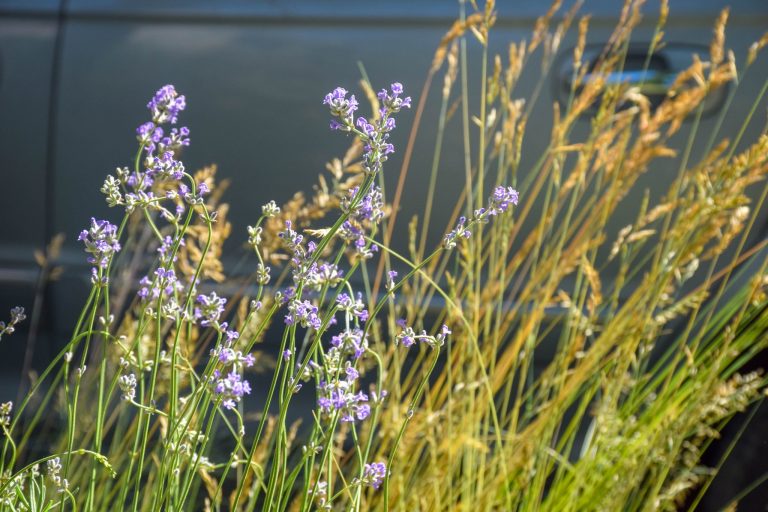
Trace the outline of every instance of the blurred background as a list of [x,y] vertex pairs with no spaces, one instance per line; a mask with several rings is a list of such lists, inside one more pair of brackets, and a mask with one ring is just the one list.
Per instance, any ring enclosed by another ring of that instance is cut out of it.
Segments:
[[[452,0],[391,0],[387,2],[324,0],[165,0],[0,0],[0,214],[4,220],[0,238],[0,316],[17,304],[31,312],[36,298],[40,304],[32,363],[46,361],[65,341],[88,286],[88,265],[76,236],[92,217],[115,219],[98,190],[107,174],[130,162],[136,150],[135,128],[147,119],[146,101],[160,86],[171,82],[188,100],[179,125],[191,127],[191,145],[181,157],[189,171],[215,162],[219,177],[232,180],[225,197],[234,229],[225,253],[225,269],[235,268],[245,252],[246,226],[257,219],[261,205],[272,199],[281,205],[299,189],[309,192],[329,160],[342,156],[351,141],[328,131],[328,112],[321,102],[325,93],[340,85],[363,97],[359,85],[362,67],[376,90],[399,80],[417,104],[437,44],[458,15],[459,3]],[[650,68],[660,84],[690,63],[691,53],[707,53],[715,18],[730,2],[715,0],[672,0],[666,30],[667,46],[652,56]],[[394,238],[395,248],[405,247],[408,221],[422,211],[434,146],[441,80],[434,80],[416,140]],[[551,106],[567,95],[569,60],[576,36],[571,32],[561,44],[557,63],[545,78],[524,141],[521,173],[533,165],[547,145],[551,124]],[[728,497],[767,469],[760,461],[768,446],[763,440],[768,414],[758,415],[705,506],[715,510]],[[452,122],[445,136],[430,245],[438,243],[465,179],[460,122]],[[547,11],[544,3],[499,1],[497,24],[489,40],[490,53],[505,55],[509,42],[529,38],[537,17]],[[750,45],[768,28],[768,3],[764,0],[733,0],[725,43],[742,63]],[[2,341],[2,393],[14,396],[28,351],[29,318],[14,337]],[[633,221],[644,189],[655,199],[665,192],[675,173],[677,163],[669,160],[669,168],[647,174],[626,200],[624,213],[611,220],[614,232]],[[724,136],[737,131],[768,75],[764,58],[743,82],[720,131]],[[605,43],[618,19],[622,3],[614,0],[587,0],[581,11],[592,15],[587,43],[598,49]],[[642,26],[635,30],[623,80],[630,80],[644,62],[659,10],[656,2],[648,2]],[[33,254],[60,232],[66,236],[58,263],[64,270],[57,280],[41,284],[41,269]],[[394,190],[414,112],[401,114],[392,141],[398,149],[385,167],[387,190]],[[479,102],[479,44],[469,44],[470,65],[478,70],[469,77],[470,112]],[[708,101],[700,131],[712,130],[723,99],[721,90]],[[531,97],[540,77],[532,71],[521,83],[516,96]],[[765,211],[750,240],[750,245],[766,237]],[[743,138],[750,141],[762,126],[754,125]],[[684,128],[676,138],[681,147],[688,133]],[[714,447],[711,464],[716,464],[719,447]],[[590,117],[578,121],[586,132]]]

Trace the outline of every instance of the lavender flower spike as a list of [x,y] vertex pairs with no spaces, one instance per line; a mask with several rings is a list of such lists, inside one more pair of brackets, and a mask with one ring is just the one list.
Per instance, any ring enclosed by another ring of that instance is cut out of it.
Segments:
[[493,191],[489,199],[488,215],[496,215],[505,212],[508,208],[510,204],[518,205],[519,195],[517,191],[511,187],[498,186]]
[[363,474],[362,483],[372,486],[374,489],[378,489],[386,477],[388,473],[385,462],[377,462],[369,464],[365,464]]
[[174,86],[169,84],[164,86],[157,91],[154,96],[146,106],[152,114],[152,120],[157,124],[162,124],[168,122],[175,124],[179,113],[185,109],[186,105],[185,96],[178,94]]
[[349,131],[353,123],[353,115],[359,106],[354,94],[347,98],[347,90],[341,87],[338,87],[325,96],[323,103],[329,106],[331,115],[341,120],[341,123],[335,119],[332,120],[330,126],[332,130],[338,130]]
[[95,266],[92,269],[92,273],[95,279],[99,269],[106,269],[112,256],[121,250],[121,246],[118,239],[118,230],[116,226],[105,220],[97,220],[91,217],[91,225],[89,230],[83,230],[77,239],[84,242],[85,246],[85,251],[91,255],[87,261]]

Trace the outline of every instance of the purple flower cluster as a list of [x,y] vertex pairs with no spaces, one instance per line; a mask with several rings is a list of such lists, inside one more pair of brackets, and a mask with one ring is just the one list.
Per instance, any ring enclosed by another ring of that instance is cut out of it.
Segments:
[[475,223],[487,223],[490,217],[506,212],[510,205],[518,205],[519,197],[518,191],[511,187],[496,186],[488,200],[488,208],[482,207],[474,211],[474,215],[469,223],[465,217],[460,217],[454,230],[445,235],[442,244],[444,248],[449,250],[455,248],[459,240],[464,239],[469,239],[472,233],[468,227]]
[[347,366],[344,378],[335,379],[329,382],[321,380],[318,387],[318,405],[322,413],[329,415],[335,412],[340,413],[340,422],[352,422],[356,420],[364,420],[370,415],[371,409],[368,403],[370,397],[361,391],[354,393],[355,383],[360,374],[351,366]]
[[213,376],[215,380],[214,391],[222,400],[222,405],[229,410],[234,409],[236,405],[242,398],[246,394],[250,394],[251,390],[250,384],[247,380],[243,379],[241,375],[235,371],[230,371],[224,378],[221,371],[215,370]]
[[152,99],[148,102],[147,107],[152,114],[152,121],[158,124],[163,124],[167,122],[174,124],[176,123],[178,114],[185,109],[186,105],[185,96],[178,94],[173,85],[165,85],[157,91]]
[[[91,224],[90,229],[82,231],[77,239],[84,242],[86,252],[90,255],[87,261],[93,265],[92,272],[92,281],[97,282],[99,270],[106,270],[112,256],[121,250],[121,246],[118,239],[117,227],[106,220],[97,220],[91,217]],[[102,283],[106,283],[106,277],[102,277]]]
[[331,342],[332,348],[344,355],[353,355],[354,359],[360,358],[368,348],[368,340],[362,329],[356,328],[352,328],[344,331],[332,337]]
[[382,89],[377,95],[380,102],[379,116],[374,119],[359,117],[353,124],[354,114],[358,107],[358,103],[353,94],[348,99],[346,89],[339,87],[325,96],[323,103],[329,106],[330,112],[333,117],[330,126],[332,130],[353,131],[364,141],[363,165],[367,173],[374,174],[380,171],[389,154],[394,153],[394,146],[388,142],[389,134],[395,127],[395,120],[389,116],[397,113],[404,108],[411,108],[411,97],[402,97],[404,87],[399,83],[392,83],[390,90]]
[[376,462],[369,464],[365,464],[363,474],[361,481],[364,484],[372,486],[374,489],[378,489],[386,477],[388,473],[385,462]]
[[347,90],[341,87],[338,87],[325,96],[323,103],[329,106],[330,111],[332,115],[340,120],[340,122],[335,119],[331,119],[330,128],[336,130],[350,131],[353,120],[353,115],[359,106],[354,94],[347,98]]
[[318,308],[307,300],[301,301],[297,299],[292,299],[288,305],[288,313],[285,317],[285,325],[291,325],[298,324],[306,328],[308,327],[317,330],[321,329],[322,322],[318,314]]
[[[222,399],[222,405],[228,409],[233,409],[245,394],[250,394],[251,390],[249,382],[242,377],[242,372],[255,364],[255,357],[251,354],[244,354],[233,347],[234,343],[239,337],[239,332],[233,331],[226,331],[226,336],[222,344],[210,351],[211,358],[216,360],[221,366],[214,371],[212,381],[214,394]],[[226,324],[221,325],[226,329]]]
[[184,289],[183,285],[179,282],[173,269],[167,269],[160,267],[155,270],[154,274],[155,278],[150,280],[149,276],[144,276],[139,282],[141,286],[137,294],[140,299],[144,302],[155,301],[162,295],[167,299],[174,296],[175,293],[181,293]]
[[381,89],[377,95],[378,98],[382,105],[381,111],[382,117],[385,117],[385,113],[390,114],[398,113],[403,108],[411,108],[411,97],[400,98],[404,91],[402,84],[396,82],[391,85],[391,94],[385,89]]
[[[165,236],[163,240],[157,250],[158,254],[160,255],[160,259],[163,264],[169,265],[177,260],[177,256],[174,254],[172,252],[175,241],[171,236]],[[179,238],[179,246],[185,246],[185,242],[184,238]]]
[[352,200],[357,194],[360,188],[354,187],[349,192],[349,196],[341,201],[341,207],[342,211],[350,213],[350,217],[361,223],[367,221],[377,225],[384,216],[384,202],[382,192],[380,186],[373,186],[369,191],[357,204],[353,204]]
[[[354,367],[368,349],[367,335],[357,325],[368,320],[369,314],[362,301],[362,295],[358,294],[356,299],[345,293],[340,293],[336,300],[336,307],[345,314],[347,328],[343,332],[332,337],[329,349],[322,354],[323,365],[312,362],[310,366],[320,379],[318,390],[318,406],[323,414],[328,415],[339,413],[341,422],[350,422],[366,419],[371,413],[370,397],[358,389],[359,371]],[[382,399],[387,392],[381,391]],[[354,321],[354,326],[349,325]]]
[[[177,154],[181,148],[190,144],[188,127],[172,128],[166,132],[161,125],[167,123],[175,124],[179,114],[187,107],[184,95],[179,95],[173,85],[166,85],[157,91],[147,105],[153,120],[141,124],[136,130],[136,137],[145,153],[143,169],[130,170],[126,168],[117,169],[117,177],[108,176],[101,190],[107,197],[107,203],[111,206],[124,206],[129,213],[138,208],[149,208],[157,210],[169,221],[178,221],[185,208],[183,201],[177,203],[174,209],[166,209],[162,204],[164,200],[175,200],[179,198],[191,204],[201,203],[201,196],[207,193],[207,187],[201,184],[198,190],[190,190],[188,186],[178,183],[185,175],[184,165],[177,158]],[[162,195],[157,195],[152,189],[157,182],[169,183],[173,185]]]
[[418,334],[409,326],[405,326],[401,332],[395,337],[395,344],[401,344],[408,349],[418,341],[426,344],[433,348],[439,347],[443,345],[448,335],[451,334],[451,330],[444,324],[435,336],[429,335],[424,329]]
[[350,190],[349,195],[341,201],[341,210],[348,214],[348,218],[342,225],[339,232],[339,236],[348,243],[352,244],[360,257],[367,258],[372,257],[372,251],[377,250],[377,246],[373,245],[369,248],[365,238],[366,231],[369,231],[372,226],[378,224],[384,216],[384,200],[380,187],[374,185],[362,198],[355,203],[354,199],[360,190],[356,187]]
[[309,286],[317,291],[321,289],[325,286],[332,288],[336,287],[343,277],[343,272],[336,264],[324,262],[319,264],[315,262],[310,267],[306,276],[306,281]]
[[315,243],[311,241],[305,246],[304,237],[293,229],[291,220],[285,220],[285,230],[277,234],[290,256],[290,261],[292,269],[292,275],[295,285],[298,286],[307,281],[311,272],[313,267],[310,261],[312,255],[316,247]]
[[172,180],[182,180],[185,169],[183,163],[175,159],[173,151],[166,151],[157,156],[151,156],[147,158],[148,168],[145,177],[151,180],[155,179]]
[[173,128],[166,135],[161,126],[156,125],[152,122],[147,122],[136,128],[137,139],[142,145],[149,156],[154,153],[161,154],[168,152],[175,152],[179,150],[184,146],[189,146],[190,142],[189,135],[190,131],[187,127]]
[[196,299],[196,305],[193,311],[193,317],[202,326],[212,326],[216,328],[226,329],[226,324],[219,324],[220,315],[224,312],[225,305],[227,301],[226,298],[220,297],[213,291],[209,295],[199,294]]
[[362,294],[358,291],[357,299],[353,299],[349,294],[342,293],[337,296],[336,302],[339,310],[344,311],[362,322],[366,322],[368,318],[369,314],[362,300]]
[[467,219],[463,216],[461,216],[458,221],[456,227],[450,233],[446,234],[443,240],[443,246],[447,249],[452,249],[456,247],[458,239],[469,239],[471,235],[471,231],[466,226]]
[[518,205],[519,196],[518,192],[511,187],[498,186],[493,191],[489,199],[488,215],[496,215],[500,213],[504,213],[509,207],[510,204],[514,205]]

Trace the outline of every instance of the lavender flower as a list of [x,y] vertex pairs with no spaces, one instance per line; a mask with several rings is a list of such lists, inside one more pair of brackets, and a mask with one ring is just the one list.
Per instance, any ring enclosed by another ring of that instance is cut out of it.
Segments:
[[305,328],[309,327],[318,331],[321,327],[323,323],[317,314],[318,310],[317,306],[312,305],[308,300],[301,301],[297,299],[294,299],[289,302],[288,309],[288,313],[285,317],[285,325],[291,325],[298,324]]
[[361,481],[363,484],[372,486],[374,489],[378,489],[386,477],[388,473],[385,462],[376,462],[369,464],[365,464],[363,474]]
[[436,348],[442,346],[447,338],[451,331],[446,325],[442,325],[440,330],[435,336],[429,335],[424,329],[418,334],[409,326],[404,326],[402,331],[395,337],[395,344],[401,344],[408,349],[418,341],[427,344],[432,348]]
[[338,87],[331,92],[327,94],[324,99],[323,104],[328,105],[332,116],[340,120],[332,119],[330,125],[331,129],[336,130],[351,131],[353,115],[359,106],[354,94],[347,98],[347,90],[341,87]]
[[385,89],[383,89],[376,95],[382,104],[382,112],[385,111],[391,114],[397,113],[403,108],[411,108],[411,98],[409,97],[401,98],[400,96],[404,91],[402,84],[398,82],[396,82],[390,85],[391,94]]
[[219,296],[214,292],[209,295],[200,294],[196,299],[197,306],[194,309],[193,315],[195,320],[199,321],[200,325],[205,326],[212,325],[216,327],[221,327],[218,322],[220,316],[223,312],[227,299]]
[[180,129],[172,128],[169,133],[168,136],[160,138],[158,142],[158,152],[162,153],[167,152],[176,152],[184,146],[190,146],[190,141],[189,137],[190,131],[188,127],[181,127]]
[[[152,115],[152,121],[141,124],[136,130],[137,139],[146,153],[144,164],[144,170],[123,168],[117,170],[117,179],[109,175],[101,190],[107,197],[107,203],[111,206],[123,205],[129,214],[137,208],[159,210],[160,214],[170,222],[177,222],[184,210],[183,204],[176,204],[174,213],[162,205],[164,199],[174,200],[180,197],[192,204],[201,203],[201,196],[208,192],[204,187],[200,190],[186,191],[179,184],[178,189],[172,188],[157,196],[151,189],[157,182],[181,180],[185,174],[184,164],[176,159],[176,152],[181,148],[190,144],[189,129],[185,127],[172,128],[166,133],[160,125],[168,122],[176,123],[178,114],[186,108],[185,96],[178,94],[172,85],[166,85],[157,91],[147,105]],[[123,195],[123,187],[128,190]]]
[[372,224],[378,224],[384,216],[384,203],[382,191],[379,186],[373,186],[363,198],[358,203],[353,206],[353,198],[357,195],[359,188],[354,186],[349,192],[349,196],[341,200],[341,208],[343,212],[349,213],[350,218],[355,219],[358,223],[369,222]]
[[10,425],[13,405],[11,401],[0,404],[0,426],[7,428]]
[[[176,261],[177,257],[172,251],[175,241],[171,236],[165,236],[165,237],[158,248],[157,251],[160,256],[161,261],[165,264],[169,264]],[[185,246],[185,241],[182,237],[179,241],[179,246]]]
[[362,330],[358,328],[354,328],[343,331],[339,334],[332,337],[331,342],[332,347],[338,350],[344,355],[351,354],[356,359],[362,356],[368,347],[367,334],[365,337]]
[[232,347],[233,343],[240,335],[235,331],[227,331],[224,343],[211,351],[211,358],[217,361],[221,366],[214,371],[211,382],[214,394],[222,400],[222,405],[228,409],[233,409],[245,394],[250,394],[251,390],[249,382],[243,378],[241,374],[244,369],[255,365],[255,357],[251,354],[244,354]]
[[144,145],[148,153],[153,152],[157,144],[162,140],[164,134],[163,129],[152,122],[146,122],[138,127],[136,130],[137,136],[137,140]]
[[392,270],[387,272],[387,278],[386,289],[389,291],[393,290],[395,286],[395,281],[394,281],[398,274],[397,271]]
[[172,297],[175,292],[179,292],[183,290],[183,286],[179,283],[175,274],[174,270],[160,267],[154,271],[155,278],[152,281],[147,275],[140,280],[141,287],[137,294],[142,301],[156,301],[162,294],[166,299]]
[[511,187],[498,186],[493,191],[489,199],[488,215],[496,215],[505,212],[508,208],[510,204],[518,205],[519,195],[517,191]]
[[389,116],[397,113],[404,108],[411,108],[411,97],[401,97],[404,89],[400,83],[393,83],[389,91],[383,89],[378,95],[381,105],[378,119],[368,119],[360,116],[353,125],[353,115],[358,105],[354,97],[346,98],[347,93],[346,89],[339,87],[326,96],[323,103],[329,105],[331,114],[334,118],[331,122],[331,130],[355,131],[365,144],[363,158],[365,171],[373,175],[381,170],[382,165],[387,159],[387,155],[394,152],[394,146],[388,142],[389,134],[396,126],[395,120]]
[[179,161],[175,159],[172,151],[166,151],[159,156],[154,156],[147,159],[147,171],[146,175],[152,179],[179,180],[183,178],[185,170],[184,165]]
[[[77,239],[84,242],[86,252],[91,255],[87,261],[95,266],[92,269],[93,280],[97,279],[98,271],[106,269],[112,256],[121,250],[121,246],[118,240],[117,226],[114,225],[105,220],[97,220],[91,217],[91,226],[89,230],[83,230]],[[101,281],[106,283],[106,277]]]
[[237,351],[231,348],[231,340],[226,342],[224,347],[220,347],[211,351],[211,356],[217,358],[223,365],[237,365],[245,367],[252,367],[255,363],[255,357],[251,354],[243,355],[242,351]]
[[154,96],[149,102],[146,107],[151,111],[153,123],[162,124],[169,122],[172,124],[176,123],[178,114],[185,109],[186,105],[185,96],[178,94],[173,85],[165,85],[156,92]]
[[332,288],[336,287],[343,277],[343,271],[339,269],[337,265],[330,263],[324,262],[318,265],[317,263],[312,264],[307,274],[307,282],[310,286],[312,288],[318,291],[322,289],[325,286]]
[[119,378],[118,383],[120,388],[123,393],[121,398],[126,401],[130,401],[134,400],[136,392],[137,382],[136,376],[132,373],[128,375],[123,375]]
[[458,221],[455,229],[446,235],[443,240],[443,247],[450,250],[456,247],[458,239],[469,239],[471,235],[471,231],[466,226],[467,219],[463,216],[461,216]]
[[519,198],[518,191],[511,187],[497,186],[493,191],[489,199],[487,208],[482,207],[474,211],[474,215],[468,223],[466,217],[461,216],[454,230],[444,236],[442,246],[448,250],[455,248],[459,240],[464,239],[469,239],[471,235],[470,226],[475,223],[488,223],[490,216],[495,216],[508,210],[510,205],[517,205]]
[[251,390],[249,382],[243,379],[241,375],[234,371],[231,372],[224,378],[219,370],[214,370],[214,377],[216,381],[214,388],[214,392],[222,399],[222,405],[229,410],[234,409],[236,405],[242,398],[246,394],[250,394]]
[[354,380],[348,376],[348,379],[340,379],[329,382],[321,381],[318,387],[318,405],[322,413],[330,415],[334,412],[340,412],[340,421],[345,422],[353,422],[356,420],[365,420],[370,414],[370,407],[367,403],[369,399],[367,395],[362,392],[354,393]]
[[262,213],[265,217],[270,218],[274,217],[280,213],[280,209],[277,205],[274,200],[269,201],[269,202],[262,206]]
[[369,314],[362,300],[362,294],[358,292],[358,295],[356,300],[349,296],[348,294],[344,293],[339,294],[336,300],[339,309],[352,315],[363,322],[367,321]]

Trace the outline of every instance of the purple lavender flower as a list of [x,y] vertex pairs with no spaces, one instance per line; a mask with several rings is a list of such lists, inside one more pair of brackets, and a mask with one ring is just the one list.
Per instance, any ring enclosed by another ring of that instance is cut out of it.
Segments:
[[336,348],[344,355],[351,354],[356,359],[362,356],[368,347],[368,340],[361,329],[357,328],[353,328],[344,331],[339,334],[332,337],[331,342],[332,347]]
[[364,466],[363,476],[361,480],[363,484],[371,485],[374,489],[378,489],[388,474],[385,462],[374,462],[376,463],[366,464]]
[[190,146],[190,141],[189,136],[190,132],[188,127],[181,127],[180,129],[172,128],[167,136],[161,138],[157,141],[160,154],[167,151],[176,152],[183,146]]
[[456,227],[450,233],[446,234],[443,240],[443,247],[450,250],[456,247],[458,240],[463,239],[469,239],[471,235],[471,231],[466,226],[467,217],[461,216],[458,221]]
[[411,108],[411,98],[409,97],[401,98],[400,96],[404,90],[402,84],[396,82],[390,85],[391,94],[385,89],[383,89],[376,95],[382,104],[382,111],[387,111],[388,114],[393,114],[398,112],[403,108]]
[[395,340],[395,344],[399,343],[403,345],[404,347],[409,348],[416,343],[416,334],[411,327],[407,327],[398,334]]
[[387,272],[387,279],[386,290],[390,290],[394,289],[395,285],[395,281],[394,281],[398,274],[397,271],[392,270]]
[[152,120],[157,124],[163,124],[167,122],[174,124],[176,123],[178,114],[185,109],[186,105],[185,96],[178,94],[173,85],[165,85],[156,92],[154,96],[146,106],[152,114]]
[[361,392],[355,393],[352,391],[354,387],[354,380],[348,376],[347,379],[341,379],[330,382],[321,381],[318,387],[318,405],[322,413],[330,415],[335,412],[340,412],[340,421],[345,422],[352,422],[356,420],[362,421],[370,415],[370,407],[367,403],[369,399],[365,393]]
[[508,208],[510,204],[516,205],[518,204],[519,196],[517,191],[511,187],[498,186],[493,191],[489,199],[488,215],[496,215],[505,212]]
[[118,239],[117,227],[106,220],[97,220],[91,217],[91,226],[89,230],[83,230],[77,239],[84,242],[86,252],[91,255],[87,261],[95,266],[91,270],[94,277],[99,273],[97,269],[104,270],[106,269],[112,256],[121,250],[121,246]]
[[303,327],[309,327],[316,330],[320,329],[323,323],[317,314],[318,310],[317,306],[312,305],[308,300],[301,301],[297,299],[292,299],[288,306],[289,313],[284,317],[286,325],[293,325],[297,323]]
[[325,96],[323,103],[329,106],[331,115],[338,119],[332,119],[330,126],[332,130],[340,130],[347,131],[351,130],[353,115],[359,106],[354,94],[347,98],[347,90],[341,87],[338,87]]
[[159,156],[154,156],[147,159],[147,165],[148,167],[146,175],[153,179],[161,179],[166,180],[168,179],[177,180],[183,179],[185,170],[183,163],[175,159],[172,151],[166,151]]
[[141,286],[137,295],[144,301],[156,301],[162,294],[167,300],[176,293],[183,291],[183,286],[178,280],[175,274],[174,270],[161,267],[154,271],[155,278],[151,279],[147,276],[143,277],[139,282]]
[[360,117],[357,119],[356,126],[368,137],[373,137],[376,132],[374,125],[370,123],[365,117]]
[[335,119],[331,120],[331,130],[355,131],[365,144],[363,158],[365,171],[373,175],[381,170],[382,165],[387,159],[387,155],[394,152],[394,146],[387,141],[389,134],[395,127],[396,123],[390,116],[397,113],[404,108],[411,108],[411,97],[402,98],[403,88],[400,83],[393,83],[390,90],[383,89],[378,95],[381,105],[378,119],[358,118],[353,126],[353,114],[357,107],[357,102],[353,96],[348,100],[346,99],[347,91],[340,87],[327,95],[323,103],[329,105],[331,112]]
[[[160,261],[167,265],[177,260],[177,256],[174,254],[172,254],[172,251],[175,241],[171,236],[165,236],[157,250],[157,251],[160,256]],[[185,246],[185,241],[183,237],[179,241],[179,247]]]
[[401,344],[405,347],[408,348],[412,346],[418,341],[426,344],[433,348],[436,348],[442,346],[447,338],[451,331],[446,325],[442,325],[440,331],[434,336],[430,335],[424,330],[417,334],[412,327],[401,324],[403,330],[395,337],[395,344]]
[[359,223],[367,221],[373,224],[378,224],[384,216],[384,200],[381,188],[377,186],[373,186],[361,199],[358,203],[353,206],[353,200],[360,188],[355,187],[350,190],[348,196],[341,201],[341,210],[349,213],[350,218]]
[[240,350],[235,350],[229,345],[225,344],[225,346],[211,350],[211,356],[217,358],[219,362],[226,366],[233,365],[240,367],[251,367],[255,362],[255,357],[251,354],[244,355]]
[[241,375],[234,371],[229,372],[226,377],[222,377],[220,372],[217,370],[213,373],[216,380],[214,387],[214,391],[222,400],[222,405],[229,410],[234,409],[236,405],[242,398],[246,394],[251,394],[251,388],[249,382],[243,379]]
[[195,320],[199,322],[201,326],[210,326],[208,325],[218,326],[219,317],[223,313],[227,298],[219,297],[213,292],[209,295],[200,294],[196,299],[197,306],[194,309],[193,315]]
[[137,140],[144,145],[147,152],[150,153],[155,149],[157,143],[159,143],[162,139],[164,134],[163,129],[152,122],[146,122],[138,127],[136,131],[137,135]]
[[363,322],[367,321],[369,314],[362,300],[362,294],[358,292],[358,295],[356,300],[349,296],[348,294],[344,293],[339,294],[336,300],[339,309],[348,313],[354,316],[358,319]]
[[343,277],[343,271],[339,269],[337,265],[330,263],[324,262],[320,264],[315,263],[311,265],[306,277],[307,283],[314,289],[318,291],[324,286],[332,287],[336,287]]
[[374,225],[379,223],[384,216],[384,204],[383,195],[379,186],[373,186],[360,200],[355,203],[355,198],[360,190],[356,187],[350,190],[349,195],[341,201],[341,210],[348,214],[348,218],[342,225],[338,234],[344,241],[353,246],[359,256],[365,259],[371,257],[377,249],[376,245],[371,246],[366,242],[365,233]]

